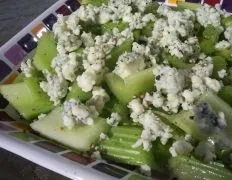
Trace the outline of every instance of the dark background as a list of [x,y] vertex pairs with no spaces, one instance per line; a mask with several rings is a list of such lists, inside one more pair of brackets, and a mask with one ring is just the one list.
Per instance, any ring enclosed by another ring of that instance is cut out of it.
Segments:
[[[0,0],[0,46],[4,44],[8,40],[19,31],[45,10],[57,0]],[[20,157],[4,150],[0,148],[0,180],[66,180],[67,178],[60,176],[51,171],[39,166]]]

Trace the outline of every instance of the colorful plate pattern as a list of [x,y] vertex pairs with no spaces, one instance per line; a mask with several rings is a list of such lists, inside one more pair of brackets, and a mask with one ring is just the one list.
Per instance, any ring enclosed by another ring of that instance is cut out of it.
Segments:
[[[118,165],[102,160],[94,160],[89,157],[71,150],[63,146],[50,141],[41,137],[33,132],[28,125],[22,122],[15,122],[19,117],[17,113],[0,94],[0,147],[1,147],[21,156],[38,164],[72,179],[91,179],[94,177],[95,180],[99,179],[149,179],[137,174],[137,168],[132,166]],[[20,63],[27,57],[32,56],[33,50],[37,47],[37,43],[44,32],[51,31],[54,24],[57,20],[57,15],[59,14],[68,15],[80,7],[80,3],[76,0],[59,0],[52,6],[21,31],[0,48],[0,84],[8,84],[12,83],[20,71]],[[186,0],[186,2],[203,3],[213,5],[220,3],[223,8],[232,13],[232,0]],[[185,0],[157,0],[168,5],[175,6],[177,2],[182,2]],[[162,174],[154,173],[153,179],[167,179],[167,177]]]

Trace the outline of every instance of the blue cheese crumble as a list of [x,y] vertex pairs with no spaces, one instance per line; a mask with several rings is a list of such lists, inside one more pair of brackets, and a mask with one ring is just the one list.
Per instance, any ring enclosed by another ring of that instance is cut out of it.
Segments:
[[22,62],[21,65],[21,69],[25,76],[28,77],[32,77],[33,72],[35,69],[33,65],[32,64],[32,60],[30,59],[27,60]]
[[63,99],[66,95],[68,90],[68,82],[64,79],[47,71],[45,73],[44,71],[45,78],[46,76],[46,81],[44,81],[40,82],[40,86],[43,91],[47,93],[50,98],[50,100],[54,102],[54,105],[56,105],[60,104],[62,97]]
[[78,100],[73,99],[69,99],[71,100],[65,101],[64,106],[64,110],[62,114],[63,123],[67,128],[72,129],[74,126],[79,124],[92,125],[94,124],[94,116],[95,118],[98,114],[95,110],[95,109],[85,105]]

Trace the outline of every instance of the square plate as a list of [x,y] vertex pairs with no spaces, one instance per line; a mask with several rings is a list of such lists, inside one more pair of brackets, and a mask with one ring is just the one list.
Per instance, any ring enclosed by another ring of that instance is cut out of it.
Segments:
[[[77,153],[63,146],[47,140],[32,132],[31,128],[27,124],[13,121],[19,119],[19,115],[0,94],[0,147],[19,155],[31,161],[72,179],[91,179],[94,177],[95,180],[114,179],[147,179],[136,173],[136,168],[129,166],[123,166],[115,165],[103,160],[94,160],[86,156]],[[17,76],[20,71],[20,64],[24,59],[32,56],[35,48],[37,47],[37,43],[43,32],[51,31],[54,23],[57,21],[57,14],[68,15],[80,7],[80,3],[76,0],[59,0],[16,35],[0,48],[0,84],[10,84]],[[220,3],[225,10],[232,12],[232,0],[205,0],[206,3],[213,5]],[[176,0],[158,0],[162,3],[169,5],[176,5]],[[204,0],[189,0],[187,2],[204,3]],[[166,179],[155,173],[153,179]]]

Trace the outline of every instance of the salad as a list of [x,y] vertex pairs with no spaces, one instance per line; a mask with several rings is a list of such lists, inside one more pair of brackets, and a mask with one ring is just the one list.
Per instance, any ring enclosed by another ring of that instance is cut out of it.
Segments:
[[232,16],[217,5],[213,7],[206,4],[202,6],[189,3],[182,3],[177,7],[168,7],[149,0],[83,0],[80,9],[68,16],[58,15],[58,20],[53,28],[53,32],[44,34],[40,40],[34,57],[20,64],[22,71],[12,85],[0,85],[0,92],[30,125],[33,130],[50,139],[54,140],[75,150],[89,155],[95,158],[102,158],[116,162],[140,167],[141,172],[150,175],[152,170],[164,172],[179,179],[232,179],[232,29]]

